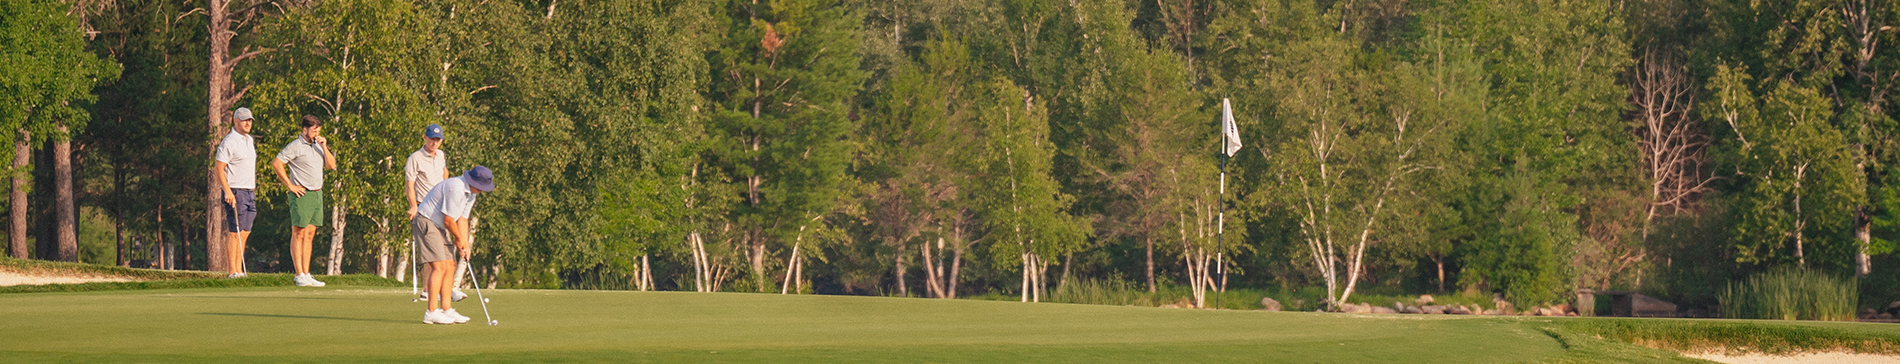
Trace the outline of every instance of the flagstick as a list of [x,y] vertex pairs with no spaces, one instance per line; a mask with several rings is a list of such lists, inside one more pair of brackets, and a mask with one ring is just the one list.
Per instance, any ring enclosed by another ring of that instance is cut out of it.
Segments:
[[[1220,183],[1218,205],[1219,203],[1219,210],[1217,222],[1217,274],[1221,277],[1220,282],[1225,283],[1224,268],[1224,206],[1225,174],[1224,169],[1228,158],[1224,154],[1220,159]],[[1216,285],[1216,302],[1215,309],[1220,309],[1221,296],[1224,296],[1224,284]]]

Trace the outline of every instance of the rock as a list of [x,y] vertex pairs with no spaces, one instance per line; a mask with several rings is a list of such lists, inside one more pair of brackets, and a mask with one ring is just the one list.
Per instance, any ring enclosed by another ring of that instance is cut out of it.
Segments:
[[1423,314],[1445,314],[1446,306],[1430,305],[1419,307]]
[[1423,310],[1416,306],[1405,306],[1399,313],[1412,314],[1422,314]]
[[1503,312],[1499,310],[1495,309],[1489,309],[1482,311],[1483,316],[1484,315],[1501,315]]
[[1160,308],[1182,308],[1182,306],[1177,304],[1167,304],[1160,306]]
[[1871,308],[1867,308],[1860,311],[1858,317],[1863,320],[1874,319],[1878,313],[1878,312]]
[[1575,312],[1569,312],[1571,313],[1566,313],[1565,317],[1566,316],[1571,317],[1578,317],[1579,315]]
[[1472,313],[1469,309],[1459,306],[1451,306],[1447,308],[1442,312],[1446,314],[1463,315],[1467,315]]
[[1467,311],[1473,314],[1483,314],[1484,310],[1481,306],[1474,304],[1470,304],[1466,306]]
[[1886,313],[1900,315],[1900,301],[1894,301],[1888,305],[1884,311]]
[[1264,297],[1261,299],[1262,311],[1281,311],[1283,307],[1279,302],[1269,297]]
[[1552,309],[1557,310],[1558,314],[1563,314],[1574,313],[1578,311],[1570,305],[1566,304],[1560,304],[1552,306]]
[[1398,312],[1391,308],[1380,306],[1374,306],[1369,309],[1371,309],[1370,313],[1379,314],[1392,314]]
[[1347,303],[1340,306],[1340,312],[1347,313],[1370,313],[1372,310],[1369,305]]
[[1435,302],[1435,299],[1432,295],[1427,294],[1419,296],[1415,301],[1415,303],[1421,306],[1428,305]]
[[1875,316],[1875,318],[1881,320],[1887,320],[1892,319],[1895,317],[1891,314],[1887,313],[1881,313]]

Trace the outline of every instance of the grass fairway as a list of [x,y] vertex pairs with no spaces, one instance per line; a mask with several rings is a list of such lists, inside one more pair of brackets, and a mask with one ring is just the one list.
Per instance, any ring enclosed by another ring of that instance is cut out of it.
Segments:
[[1670,352],[1564,333],[1561,319],[1455,316],[1371,315],[1189,310],[1109,306],[835,296],[712,293],[501,290],[488,292],[499,326],[481,325],[481,307],[471,298],[457,307],[476,320],[464,325],[436,326],[420,324],[422,303],[410,303],[408,288],[333,285],[325,288],[257,287],[0,294],[0,361],[41,362],[200,362],[466,361],[699,362],[1387,362],[1422,363],[1541,362],[1691,362]]

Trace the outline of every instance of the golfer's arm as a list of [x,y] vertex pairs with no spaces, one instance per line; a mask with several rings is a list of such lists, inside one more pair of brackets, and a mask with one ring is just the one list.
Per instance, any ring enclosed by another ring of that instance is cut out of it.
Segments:
[[331,148],[326,146],[325,148],[318,148],[323,151],[323,156],[325,164],[325,168],[329,170],[335,170],[337,166],[334,155],[330,151]]
[[225,196],[230,196],[232,195],[226,175],[229,167],[227,163],[214,161],[213,171],[212,175],[217,187],[223,191]]
[[415,180],[406,180],[404,190],[408,203],[408,207],[413,210],[417,206],[418,202],[416,197],[414,194],[414,190]]
[[287,187],[287,188],[295,185],[288,179],[285,169],[286,163],[281,160],[273,158],[272,167],[279,181]]
[[449,228],[451,234],[454,238],[455,242],[460,249],[467,250],[471,249],[471,245],[468,224],[468,219],[459,219],[445,214],[444,218]]

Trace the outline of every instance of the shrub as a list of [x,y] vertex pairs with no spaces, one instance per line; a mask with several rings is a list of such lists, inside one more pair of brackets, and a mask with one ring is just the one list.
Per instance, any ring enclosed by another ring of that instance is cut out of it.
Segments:
[[1854,311],[1858,305],[1858,283],[1850,279],[1839,279],[1816,271],[1783,268],[1756,275],[1740,282],[1732,282],[1717,296],[1724,315],[1731,318],[1846,321],[1854,320]]

